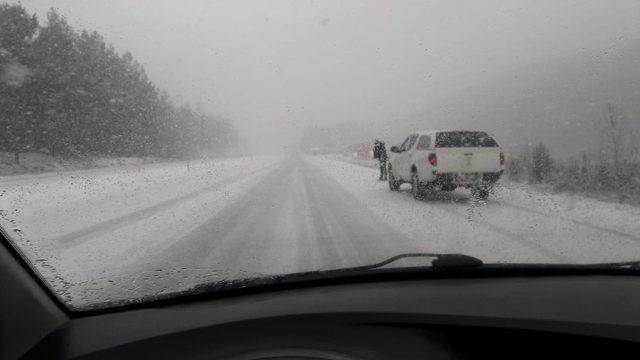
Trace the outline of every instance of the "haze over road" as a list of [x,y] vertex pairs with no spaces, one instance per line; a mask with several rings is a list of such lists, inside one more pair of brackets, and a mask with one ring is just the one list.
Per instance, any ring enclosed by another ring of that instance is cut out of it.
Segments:
[[[31,253],[37,267],[72,305],[81,307],[88,298],[94,303],[157,295],[188,288],[206,282],[371,264],[404,252],[466,253],[488,262],[531,262],[574,263],[620,261],[640,258],[640,209],[567,195],[552,195],[504,180],[487,202],[474,200],[466,190],[442,193],[423,201],[414,200],[407,190],[392,193],[385,182],[376,181],[376,169],[352,163],[349,159],[337,156],[288,158],[264,157],[223,159],[186,163],[147,165],[143,168],[105,169],[54,174],[32,178],[6,177],[1,180],[5,191],[0,199],[0,225],[25,253]],[[400,265],[419,265],[421,259]]]

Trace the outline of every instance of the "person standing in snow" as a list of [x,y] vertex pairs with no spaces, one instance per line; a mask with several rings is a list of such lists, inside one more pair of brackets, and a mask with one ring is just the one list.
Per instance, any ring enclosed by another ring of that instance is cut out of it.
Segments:
[[374,158],[378,160],[380,169],[380,175],[379,180],[383,181],[387,179],[387,169],[386,171],[387,155],[386,150],[384,142],[378,140],[374,140],[373,154]]

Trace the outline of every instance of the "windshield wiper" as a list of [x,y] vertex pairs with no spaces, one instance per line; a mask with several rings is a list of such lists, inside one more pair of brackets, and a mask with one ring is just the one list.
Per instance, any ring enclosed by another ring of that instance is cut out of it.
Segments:
[[567,268],[588,269],[618,269],[625,270],[623,269],[632,270],[640,270],[640,261],[628,261],[626,262],[600,263],[582,264],[577,264],[555,265],[559,267],[563,266]]
[[612,268],[625,269],[636,270],[640,270],[640,261],[633,261],[629,262],[623,262],[610,264]]
[[[173,293],[164,294],[167,299],[185,296],[198,296],[202,294],[218,294],[260,289],[284,289],[291,287],[316,286],[320,284],[346,282],[358,282],[371,280],[390,279],[384,276],[401,275],[392,279],[401,279],[405,276],[413,276],[417,274],[432,275],[438,277],[448,273],[467,274],[474,274],[481,277],[502,276],[532,276],[591,274],[622,274],[637,273],[640,268],[640,261],[635,261],[612,263],[586,264],[548,264],[526,263],[490,263],[486,264],[481,260],[472,256],[460,254],[416,253],[406,253],[394,256],[377,263],[361,266],[278,275],[266,275],[258,277],[226,280],[210,283],[198,284],[188,289]],[[408,258],[432,258],[431,265],[391,267],[387,269],[380,269],[385,266],[402,259]]]
[[307,272],[279,275],[229,280],[210,283],[198,284],[191,288],[180,292],[175,296],[190,295],[251,288],[255,288],[263,286],[274,286],[286,284],[298,284],[311,281],[328,280],[371,275],[370,270],[377,270],[398,260],[409,258],[432,258],[431,264],[425,264],[421,266],[393,268],[393,272],[405,270],[415,271],[416,269],[425,270],[453,270],[484,267],[483,261],[477,258],[468,255],[460,254],[414,253],[404,253],[389,258],[380,262],[367,265],[326,270],[319,270]]
[[350,268],[340,270],[357,271],[365,271],[380,268],[401,259],[418,257],[433,258],[431,262],[431,268],[438,269],[451,269],[460,268],[479,267],[483,265],[483,262],[479,259],[468,255],[460,254],[448,254],[426,253],[406,253],[394,256],[378,263]]

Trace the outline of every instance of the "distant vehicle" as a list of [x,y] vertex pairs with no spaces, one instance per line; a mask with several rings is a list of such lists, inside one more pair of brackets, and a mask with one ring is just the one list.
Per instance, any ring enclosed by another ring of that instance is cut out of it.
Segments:
[[321,153],[321,148],[317,147],[314,147],[310,149],[310,154],[313,155],[317,155]]
[[391,155],[388,166],[388,182],[391,190],[397,191],[402,183],[411,183],[414,197],[419,198],[429,191],[452,191],[459,187],[470,188],[474,196],[484,199],[488,197],[493,185],[500,177],[504,171],[504,154],[496,141],[484,131],[422,131],[409,135],[400,147],[393,145],[390,149]]

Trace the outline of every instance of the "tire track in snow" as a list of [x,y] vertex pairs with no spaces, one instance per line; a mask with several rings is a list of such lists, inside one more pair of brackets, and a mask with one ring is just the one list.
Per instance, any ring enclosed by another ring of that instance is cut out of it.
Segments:
[[208,192],[218,189],[219,187],[231,184],[253,174],[273,168],[280,164],[276,163],[259,169],[217,181],[206,187],[187,194],[163,201],[157,204],[141,209],[137,211],[104,221],[88,227],[49,239],[50,241],[64,244],[68,248],[78,245],[82,239],[88,236],[94,236],[141,220],[151,216],[155,213],[178,204],[198,197]]
[[[516,243],[536,253],[558,262],[574,262],[572,259],[549,248],[541,244],[535,239],[530,239],[517,233],[496,224],[485,219],[477,219],[473,222],[478,226],[495,233],[509,241]],[[427,197],[422,199],[421,202],[427,205],[432,202],[451,203],[467,203],[473,200],[468,195],[455,192],[434,192]],[[467,222],[468,220],[468,214],[444,207],[438,206],[433,209],[450,214]],[[337,158],[331,158],[326,160],[337,162],[342,162],[351,166],[356,166],[366,168],[370,171],[368,167]],[[413,201],[417,201],[406,191],[400,191]]]
[[[546,247],[536,242],[519,235],[511,231],[497,225],[485,219],[479,220],[477,219],[473,222],[479,225],[499,234],[506,238],[511,240],[531,250],[557,261],[565,263],[570,263],[574,261],[570,258],[557,253]],[[439,193],[435,195],[441,199],[448,196],[454,199],[455,202],[462,202],[475,201],[464,194],[454,193]],[[457,211],[441,207],[437,209],[453,215],[467,221],[468,219],[468,214],[462,214]],[[427,199],[418,200],[427,203],[431,200]]]
[[320,270],[373,263],[401,252],[416,251],[408,239],[382,221],[377,216],[320,169],[301,159],[291,159],[282,166],[263,178],[260,184],[252,188],[217,214],[211,220],[194,230],[153,258],[150,263],[137,265],[132,269],[162,267],[179,265],[189,267],[214,268],[225,274],[225,278],[233,277],[235,272],[244,272],[252,274],[272,274]]

